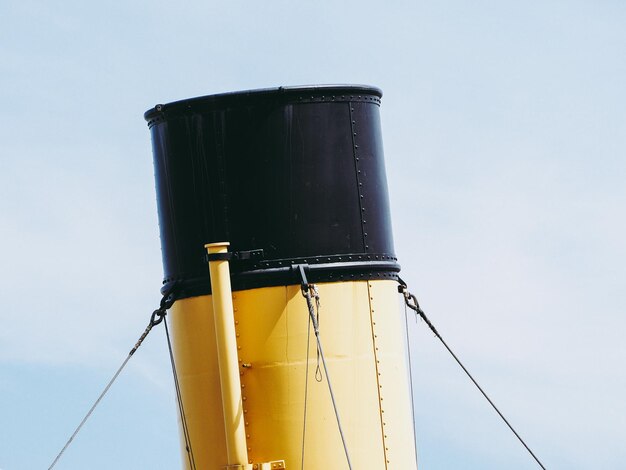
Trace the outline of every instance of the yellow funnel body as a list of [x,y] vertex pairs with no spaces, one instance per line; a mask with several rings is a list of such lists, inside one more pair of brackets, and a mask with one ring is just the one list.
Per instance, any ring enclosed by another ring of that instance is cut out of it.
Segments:
[[[344,470],[348,467],[321,362],[317,357],[313,327],[309,325],[307,305],[299,286],[278,286],[238,291],[232,294],[236,340],[248,457],[250,464],[284,460],[287,469],[301,469],[304,454],[304,468],[312,470]],[[321,305],[319,312],[320,335],[353,470],[417,469],[402,321],[398,301],[397,282],[389,280],[318,283]],[[224,469],[228,461],[226,436],[212,296],[205,295],[177,300],[170,311],[175,357],[184,408],[197,469]],[[307,359],[308,363],[308,392],[305,402],[305,388]],[[185,454],[182,462],[189,464]]]

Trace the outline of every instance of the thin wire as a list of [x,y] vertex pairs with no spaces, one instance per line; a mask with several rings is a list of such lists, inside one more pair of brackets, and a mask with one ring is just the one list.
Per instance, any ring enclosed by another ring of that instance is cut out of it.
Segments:
[[320,355],[322,362],[327,381],[330,394],[336,418],[346,457],[348,465],[348,467],[352,470],[352,467],[344,435],[342,428],[340,419],[330,379],[328,372],[324,354],[322,348],[319,337],[320,336],[316,335],[318,346],[320,351]]
[[[417,313],[425,322],[431,330],[448,351],[485,398],[505,423],[530,454],[541,468],[545,470],[545,467],[504,416],[465,367],[447,344],[430,321],[423,310],[420,308],[415,296],[405,291],[405,301],[406,305]],[[409,303],[408,298],[414,301],[414,306]]]
[[80,423],[50,466],[48,470],[51,470],[56,464],[83,426],[112,385],[128,362],[132,355],[129,354],[106,386],[103,391]]
[[156,323],[155,324],[153,318],[127,356],[103,390],[97,399],[82,420],[56,457],[49,467],[48,470],[52,469],[72,442],[83,426],[92,414],[95,409],[107,393],[133,355]]
[[305,446],[306,424],[307,413],[308,393],[308,374],[309,370],[310,344],[310,335],[311,323],[309,320],[307,323],[307,341],[306,352],[307,350],[305,373],[305,382],[304,405],[304,412],[303,423],[302,440],[301,463],[301,470],[305,469],[304,468]]
[[319,330],[313,305],[309,291],[308,290],[304,292],[309,312],[309,316],[310,320],[313,324],[317,345],[326,377],[333,407],[339,431],[348,465],[349,469],[352,470],[352,467],[342,426],[330,379],[319,335]]
[[411,402],[412,421],[414,434],[414,440],[413,440],[415,452],[416,460],[417,464],[417,434],[415,420],[414,397],[413,381],[412,374],[411,351],[409,334],[408,315],[407,305],[405,304],[404,310],[405,316],[405,325],[406,339],[408,359],[409,375],[410,386]]
[[175,387],[183,431],[190,468],[195,470],[196,466],[187,422],[182,399],[174,357],[168,327],[167,320],[164,316],[164,323],[168,347],[174,379]]
[[[316,315],[318,330],[320,325],[320,314],[319,316],[320,308],[320,299],[316,284],[312,284],[311,286],[314,292],[316,309]],[[320,368],[320,352],[318,347],[317,352],[317,358],[315,374],[315,378],[318,383],[321,383],[323,379]]]

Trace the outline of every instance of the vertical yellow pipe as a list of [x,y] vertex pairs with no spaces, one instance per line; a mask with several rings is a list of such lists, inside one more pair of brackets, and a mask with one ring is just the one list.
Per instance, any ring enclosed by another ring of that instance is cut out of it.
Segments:
[[[210,260],[209,264],[216,335],[217,353],[225,425],[228,466],[246,465],[248,461],[243,412],[243,405],[239,372],[235,326],[230,278],[229,264],[227,260]],[[218,242],[204,245],[209,255],[228,252],[229,242]]]

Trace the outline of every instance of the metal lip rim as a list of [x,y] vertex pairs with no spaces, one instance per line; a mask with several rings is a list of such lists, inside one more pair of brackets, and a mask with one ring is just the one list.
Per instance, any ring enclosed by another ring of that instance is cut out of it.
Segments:
[[284,86],[269,88],[264,88],[221,93],[201,96],[157,105],[147,110],[144,114],[144,120],[150,121],[166,112],[175,114],[192,111],[197,108],[208,109],[214,109],[228,105],[236,105],[246,99],[255,100],[274,97],[285,98],[292,98],[302,93],[313,94],[357,94],[374,95],[380,99],[383,94],[380,88],[368,85],[346,84],[324,84],[322,85]]
[[[309,264],[307,277],[310,277],[311,282],[335,282],[371,279],[391,279],[396,278],[402,267],[395,261],[357,261],[355,262]],[[294,263],[293,265],[239,272],[231,272],[232,291],[237,291],[282,285],[293,285],[298,284],[297,273],[294,269],[299,263]],[[210,278],[207,271],[205,275],[166,280],[161,289],[162,293],[169,291],[174,284],[178,284],[183,291],[203,291],[210,292]],[[180,298],[188,297],[193,295],[184,294]]]

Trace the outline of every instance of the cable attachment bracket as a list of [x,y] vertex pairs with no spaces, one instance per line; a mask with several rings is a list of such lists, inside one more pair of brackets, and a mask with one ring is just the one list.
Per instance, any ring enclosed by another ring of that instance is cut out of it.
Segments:
[[160,305],[151,315],[150,320],[146,328],[133,347],[129,352],[129,356],[132,356],[141,345],[153,327],[161,323],[165,317],[169,308],[173,305],[176,299],[173,292],[176,287],[176,283],[173,283],[163,294]]
[[409,292],[407,288],[407,284],[398,276],[398,292],[403,294],[405,305],[416,313],[427,325],[435,335],[439,338],[441,338],[440,335],[434,326],[430,321],[423,310],[421,308],[415,295]]
[[319,337],[319,315],[316,315],[313,306],[313,298],[316,302],[319,309],[320,300],[318,288],[315,284],[309,283],[305,272],[308,271],[309,266],[306,264],[298,264],[293,266],[293,269],[296,269],[299,274],[301,292],[304,298],[306,299],[310,318],[314,328],[315,335]]
[[[311,324],[313,325],[314,333],[318,339],[317,352],[316,350],[317,360],[315,374],[315,378],[318,383],[323,381],[323,377],[320,366],[321,352],[319,341],[319,331],[320,317],[319,313],[321,305],[319,290],[316,284],[309,283],[305,273],[308,268],[308,265],[299,264],[293,267],[297,268],[300,274],[301,284],[301,291],[307,302]],[[315,309],[313,306],[313,298],[315,301]]]

